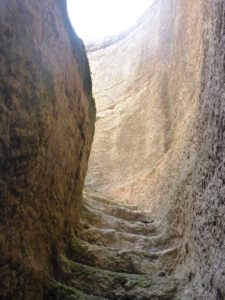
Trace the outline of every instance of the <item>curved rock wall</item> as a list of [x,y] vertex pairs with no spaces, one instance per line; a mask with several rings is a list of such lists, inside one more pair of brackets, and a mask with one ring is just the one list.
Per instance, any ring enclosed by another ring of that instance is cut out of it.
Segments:
[[65,249],[70,238],[70,231],[76,219],[77,207],[80,201],[82,188],[93,134],[95,110],[91,92],[91,81],[88,63],[83,44],[79,38],[75,35],[67,17],[66,2],[59,0],[38,1],[28,0],[2,0],[0,4],[0,61],[1,65],[0,74],[0,212],[0,298],[21,300],[32,299],[43,299],[43,281],[49,270],[55,277],[59,273],[60,265],[60,252]]
[[96,99],[97,113],[96,133],[92,150],[86,184],[102,192],[110,194],[120,200],[125,200],[156,211],[164,205],[166,206],[177,183],[185,178],[189,170],[191,163],[187,163],[187,158],[194,155],[193,142],[192,123],[196,115],[200,84],[202,53],[202,23],[200,1],[178,1],[156,0],[145,14],[132,29],[117,39],[105,42],[101,46],[89,47],[88,52],[93,78],[94,95]]
[[215,1],[209,0],[207,1],[202,1],[202,6],[204,18],[204,33],[203,37],[204,45],[204,55],[201,84],[201,92],[199,102],[199,111],[197,120],[197,154],[191,177],[190,186],[185,186],[188,196],[186,203],[181,203],[185,208],[183,209],[186,249],[189,254],[188,261],[184,260],[184,265],[189,271],[189,280],[192,281],[192,291],[189,299],[216,299],[220,300],[225,299],[225,261],[224,257],[225,245],[225,234],[224,230],[225,214],[225,93],[224,95],[225,87],[225,51],[224,47],[225,29],[225,6],[224,1],[217,0]]
[[225,6],[223,0],[191,1],[169,1],[157,0],[149,9],[145,16],[128,32],[115,39],[108,40],[101,45],[90,46],[89,55],[94,81],[94,92],[97,103],[98,115],[96,133],[88,176],[86,183],[97,190],[109,193],[117,198],[152,210],[159,215],[164,215],[168,226],[168,231],[173,239],[178,239],[181,245],[179,262],[177,266],[178,277],[184,280],[180,287],[183,300],[198,299],[225,300],[224,253],[224,244],[225,154],[225,139],[224,135],[225,125],[224,66]]

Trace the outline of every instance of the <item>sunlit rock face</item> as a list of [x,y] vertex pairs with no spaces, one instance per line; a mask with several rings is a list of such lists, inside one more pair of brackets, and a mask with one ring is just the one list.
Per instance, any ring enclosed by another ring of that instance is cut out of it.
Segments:
[[93,45],[87,48],[93,79],[93,85],[97,106],[97,118],[96,131],[86,183],[97,190],[116,196],[118,200],[126,200],[130,203],[140,203],[140,207],[144,207],[158,211],[159,207],[166,206],[178,183],[186,178],[192,167],[192,162],[195,156],[194,135],[193,123],[198,109],[202,55],[202,15],[200,1],[178,1],[156,0],[145,14],[130,31],[116,38],[107,41],[101,45]]
[[76,208],[80,201],[82,188],[92,139],[94,123],[94,105],[91,92],[91,84],[89,68],[83,44],[74,33],[69,22],[66,11],[66,2],[51,0],[46,1],[14,0],[2,0],[0,4],[0,61],[1,65],[0,72],[1,83],[0,90],[0,295],[1,299],[19,300],[34,299],[43,299],[43,290],[44,278],[49,272],[57,277],[60,269],[60,253],[65,249],[70,238],[70,231],[76,219]]
[[125,199],[129,202],[151,210],[158,216],[164,216],[172,238],[180,242],[180,260],[177,266],[178,277],[185,280],[180,287],[182,296],[178,299],[186,300],[195,299],[225,299],[224,271],[225,265],[224,256],[225,168],[225,144],[224,133],[225,107],[224,84],[225,73],[224,68],[224,38],[225,34],[224,21],[225,10],[224,2],[220,0],[192,1],[167,1],[159,0],[154,3],[135,27],[117,39],[109,40],[102,45],[94,45],[88,49],[94,83],[94,92],[97,104],[98,114],[96,133],[86,185],[115,196],[117,200]]

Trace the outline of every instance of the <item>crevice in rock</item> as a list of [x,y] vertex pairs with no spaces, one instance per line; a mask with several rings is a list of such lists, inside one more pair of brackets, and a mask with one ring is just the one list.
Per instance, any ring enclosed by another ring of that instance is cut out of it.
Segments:
[[[225,30],[224,25],[225,7],[222,0],[155,0],[146,12],[133,27],[119,35],[85,47],[82,41],[75,33],[68,18],[65,1],[3,0],[0,4],[0,77],[1,81],[0,94],[0,299],[5,300],[86,300],[129,300],[217,300],[225,299],[224,221],[225,209],[225,143],[224,42]],[[96,131],[95,126],[96,111],[94,97],[96,101],[97,112]]]

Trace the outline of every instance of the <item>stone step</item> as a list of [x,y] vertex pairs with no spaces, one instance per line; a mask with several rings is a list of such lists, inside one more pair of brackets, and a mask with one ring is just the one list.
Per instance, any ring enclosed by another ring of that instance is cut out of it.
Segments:
[[71,254],[71,258],[82,264],[87,264],[91,266],[112,271],[131,273],[136,274],[157,275],[162,276],[169,275],[173,271],[176,264],[177,256],[178,251],[179,247],[174,247],[161,251],[154,251],[150,250],[146,251],[141,250],[125,249],[115,249],[107,247],[96,245],[91,244],[76,237],[74,237],[72,245]]
[[107,197],[107,196],[100,193],[85,189],[83,191],[83,197],[89,199],[90,199],[100,204],[102,204],[106,206],[109,205],[109,206],[114,205],[120,207],[124,207],[131,210],[138,210],[138,206],[136,205],[130,205],[119,203],[114,200],[111,198]]
[[45,291],[44,295],[44,299],[49,300],[108,300],[105,298],[103,298],[99,296],[94,296],[90,294],[87,294],[75,288],[57,281],[50,281]]
[[166,247],[170,237],[168,233],[163,233],[159,235],[155,236],[149,236],[151,237],[141,235],[131,234],[133,233],[122,232],[111,229],[98,228],[93,226],[89,226],[91,227],[79,228],[78,231],[74,233],[77,237],[90,243],[112,248],[115,249],[120,249],[122,248],[127,249],[131,249],[148,250],[154,248],[158,248],[156,249],[162,250]]
[[84,265],[66,259],[66,263],[71,272],[68,278],[68,282],[71,287],[78,289],[87,294],[93,294],[107,299],[128,300],[147,300],[176,299],[177,279],[171,276],[167,277],[154,276],[154,277],[113,272]]
[[133,221],[135,222],[137,221],[145,223],[152,223],[155,221],[151,218],[151,214],[149,212],[145,212],[133,210],[127,208],[123,206],[109,205],[104,205],[97,202],[92,199],[87,198],[83,196],[83,202],[85,206],[94,210],[100,211],[108,215],[111,215],[116,217],[122,219],[129,221]]
[[112,216],[108,215],[103,212],[91,209],[92,208],[84,208],[81,212],[80,219],[80,223],[84,224],[85,223],[92,225],[99,228],[106,228],[113,229],[119,231],[124,231],[130,233],[145,235],[150,235],[157,234],[158,226],[159,225],[154,222],[155,223],[148,223],[146,224],[142,222],[136,222],[128,221]]

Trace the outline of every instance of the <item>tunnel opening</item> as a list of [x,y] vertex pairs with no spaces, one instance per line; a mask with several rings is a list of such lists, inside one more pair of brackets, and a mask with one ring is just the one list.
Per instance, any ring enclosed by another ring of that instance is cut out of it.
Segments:
[[[113,114],[113,110],[121,101],[121,91],[118,95],[115,86],[118,84],[116,60],[117,60],[117,55],[111,58],[111,71],[108,72],[103,65],[101,73],[107,80],[112,82],[112,86],[105,87],[116,92],[114,96],[106,93],[106,99],[102,98],[100,94],[104,93],[105,83],[107,86],[106,80],[100,88],[99,84],[102,78],[96,78],[96,71],[99,75],[99,70],[95,70],[95,67],[90,56],[95,53],[114,45],[115,48],[119,47],[119,42],[124,40],[128,37],[133,35],[134,32],[144,24],[150,10],[152,15],[157,14],[156,0],[132,1],[132,3],[124,1],[122,5],[119,1],[106,2],[101,0],[89,2],[89,10],[86,9],[87,5],[86,1],[76,2],[68,0],[67,5],[68,14],[71,22],[80,36],[84,40],[89,60],[91,70],[94,93],[94,97],[96,102],[97,114],[96,131],[95,136],[98,136],[99,128],[98,124],[104,114],[103,110],[106,109],[108,115]],[[92,159],[93,155],[91,155],[91,159],[89,165],[89,170],[85,184],[87,190],[91,189],[97,192],[103,193],[118,202],[137,205],[137,200],[129,202],[127,198],[122,195],[112,193],[109,182],[114,182],[116,177],[123,180],[124,174],[121,175],[121,170],[117,170],[116,173],[108,165],[108,180],[105,173],[104,164],[97,167],[99,171],[93,170],[93,172],[96,182],[90,182],[89,180],[92,169],[91,165],[93,161],[110,161],[109,157],[104,157],[108,150],[107,147],[111,145],[111,151],[117,147],[118,141],[111,141],[107,146],[107,138],[114,135],[112,127],[107,134],[108,136],[104,142],[106,152],[103,148],[97,151],[99,156]],[[123,79],[131,73],[135,71],[136,66],[132,66],[134,59],[128,56],[122,63],[123,73]],[[131,166],[137,155],[132,148],[133,154],[130,153],[129,157],[125,158],[130,169],[126,167],[124,172],[133,176],[139,176],[136,169]],[[131,146],[126,142],[121,142],[121,146],[125,152]],[[100,181],[109,180],[103,189]],[[113,160],[117,164],[121,162],[114,157]],[[130,82],[123,88],[129,89]],[[84,21],[88,13],[88,22]],[[126,51],[121,56],[122,59],[126,55]],[[145,150],[144,157],[146,158],[147,155]],[[139,167],[139,173],[143,165]],[[137,91],[131,91],[131,92],[135,94]],[[144,169],[140,172],[147,172]],[[143,205],[139,207],[143,210]],[[91,28],[88,24],[92,24]],[[132,176],[128,176],[130,180]],[[141,142],[137,140],[137,143]]]
[[92,42],[103,39],[110,36],[115,36],[128,29],[144,12],[151,4],[155,0],[136,0],[132,1],[126,0],[121,1],[117,0],[112,1],[96,0],[95,1],[87,0],[79,1],[67,0],[67,8],[69,17],[74,28],[78,35],[83,39],[86,44]]

